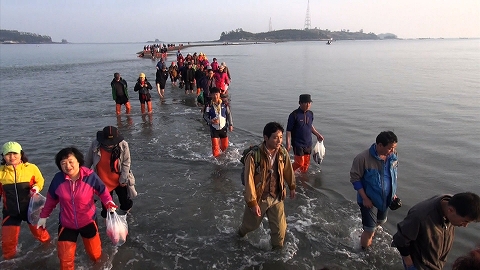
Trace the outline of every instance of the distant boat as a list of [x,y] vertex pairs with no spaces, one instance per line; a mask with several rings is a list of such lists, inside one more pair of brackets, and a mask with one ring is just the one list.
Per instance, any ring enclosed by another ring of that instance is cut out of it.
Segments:
[[328,40],[326,43],[327,45],[331,45],[332,44],[332,40]]

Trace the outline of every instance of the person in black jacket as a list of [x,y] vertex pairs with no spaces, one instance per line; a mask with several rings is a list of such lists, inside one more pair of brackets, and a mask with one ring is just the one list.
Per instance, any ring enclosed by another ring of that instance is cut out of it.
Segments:
[[161,68],[162,69],[157,69],[156,74],[156,83],[157,91],[160,97],[161,101],[164,101],[165,99],[164,93],[166,82],[169,76],[169,71],[168,73],[167,68],[164,64]]
[[134,89],[135,92],[139,92],[139,98],[141,106],[141,110],[142,114],[145,114],[145,104],[147,104],[148,109],[148,113],[152,113],[152,109],[151,96],[150,92],[148,91],[152,89],[152,85],[148,81],[144,73],[140,73],[139,77],[135,86]]
[[182,70],[182,79],[185,85],[185,94],[189,94],[187,93],[193,94],[193,92],[195,81],[195,71],[191,62],[188,62],[187,67]]
[[113,101],[114,99],[116,103],[116,114],[120,116],[121,110],[121,105],[125,105],[126,110],[126,114],[130,114],[131,108],[127,88],[127,82],[121,77],[119,73],[114,73],[114,77],[111,83]]
[[195,80],[197,89],[196,96],[197,94],[197,98],[200,94],[202,89],[202,85],[201,82],[204,77],[206,77],[205,70],[204,72],[204,67],[202,64],[198,64],[195,73]]

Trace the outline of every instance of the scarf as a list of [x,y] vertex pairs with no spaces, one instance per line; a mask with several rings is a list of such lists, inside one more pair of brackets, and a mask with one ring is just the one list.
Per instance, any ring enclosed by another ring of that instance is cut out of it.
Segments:
[[115,173],[120,174],[115,165],[117,164],[117,160],[119,159],[120,155],[120,148],[118,144],[112,147],[112,148],[101,145],[102,148],[108,152],[112,153],[111,154],[110,161],[110,167],[111,171]]
[[220,99],[218,104],[214,102],[212,102],[212,106],[214,109],[216,113],[216,116],[219,117],[221,116],[221,108],[222,100]]

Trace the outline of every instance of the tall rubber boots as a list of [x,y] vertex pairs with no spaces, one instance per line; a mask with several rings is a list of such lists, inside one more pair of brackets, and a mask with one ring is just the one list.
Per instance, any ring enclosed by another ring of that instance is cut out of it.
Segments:
[[20,226],[2,226],[2,244],[3,256],[5,260],[11,259],[16,255],[16,251],[20,229]]
[[147,101],[147,103],[148,113],[152,113],[152,102],[151,101]]
[[295,171],[299,168],[301,172],[306,173],[308,170],[310,162],[310,155],[298,156],[295,155],[294,157],[293,170]]
[[304,161],[303,160],[303,156],[300,156],[294,155],[294,163],[292,165],[294,171],[295,171],[300,168],[302,167]]
[[130,114],[131,110],[131,107],[130,102],[128,102],[125,104],[126,110],[126,114]]
[[100,259],[102,251],[100,237],[98,231],[97,233],[94,237],[90,238],[82,238],[85,248],[85,249],[91,260],[95,262]]
[[304,155],[302,167],[300,168],[301,170],[301,172],[306,173],[308,170],[310,162],[310,155]]
[[36,225],[29,224],[29,228],[33,236],[41,242],[44,243],[48,242],[50,240],[50,236],[47,230],[43,228],[39,228],[38,230]]
[[120,115],[121,113],[121,104],[116,104],[116,115]]
[[145,114],[145,104],[143,103],[141,103],[141,113],[144,114]]
[[218,157],[220,154],[220,139],[218,138],[211,138],[212,148],[212,153],[214,157]]
[[58,255],[60,262],[60,269],[63,270],[74,270],[74,265],[76,246],[76,242],[64,241],[58,241],[57,245],[57,249]]
[[229,140],[228,137],[224,137],[226,138],[221,138],[220,141],[221,141],[220,148],[223,152],[227,149],[229,144]]

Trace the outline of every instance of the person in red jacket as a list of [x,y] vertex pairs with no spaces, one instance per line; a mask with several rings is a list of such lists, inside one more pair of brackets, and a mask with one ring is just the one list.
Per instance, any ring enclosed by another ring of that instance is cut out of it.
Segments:
[[96,218],[96,209],[94,196],[97,195],[109,211],[113,211],[117,208],[104,184],[94,171],[84,166],[84,156],[76,147],[69,147],[61,150],[55,155],[55,162],[60,171],[56,173],[50,184],[45,205],[40,214],[40,218],[37,224],[37,228],[46,227],[46,221],[56,206],[60,203],[57,250],[61,269],[65,269],[74,270],[74,264],[77,238],[79,233],[81,235],[86,252],[93,261],[97,261],[100,257],[102,252],[101,245]]

